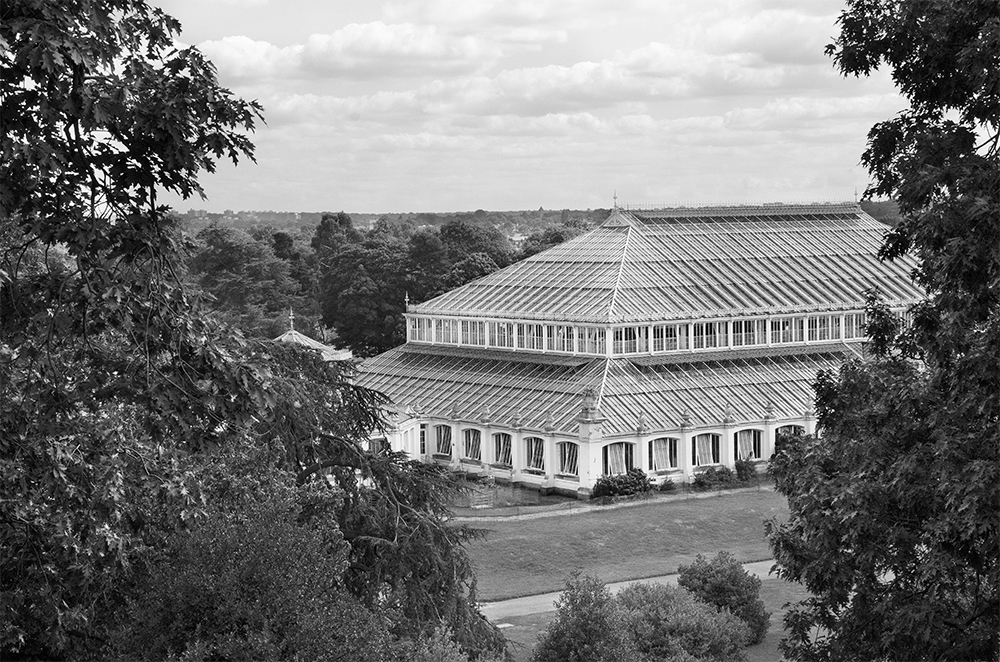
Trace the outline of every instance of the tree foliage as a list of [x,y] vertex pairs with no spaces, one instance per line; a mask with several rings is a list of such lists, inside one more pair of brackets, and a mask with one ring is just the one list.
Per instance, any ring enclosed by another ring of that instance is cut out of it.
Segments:
[[217,158],[252,157],[252,147],[244,134],[259,116],[259,106],[234,99],[216,83],[214,69],[196,49],[177,49],[172,38],[179,28],[175,20],[143,3],[129,0],[46,2],[39,0],[13,0],[0,6],[0,108],[4,129],[0,144],[0,220],[3,242],[0,275],[0,445],[3,461],[0,477],[0,578],[4,613],[0,647],[25,654],[58,655],[85,637],[96,614],[113,598],[118,579],[149,541],[134,532],[143,518],[135,506],[150,491],[183,518],[192,514],[188,479],[171,449],[195,450],[217,442],[222,421],[247,422],[260,402],[247,386],[261,383],[257,369],[226,360],[226,350],[209,340],[204,322],[188,313],[188,301],[174,270],[178,239],[166,210],[155,203],[158,189],[188,195],[199,192],[197,172],[213,169]]
[[[271,470],[266,463],[252,492],[229,483],[227,495],[217,494],[196,529],[175,533],[135,585],[111,635],[108,655],[130,660],[164,660],[173,656],[191,660],[223,659],[314,660],[386,660],[391,646],[387,617],[369,611],[345,589],[343,577],[348,565],[348,548],[329,512],[336,502],[321,490],[294,489],[293,475]],[[237,468],[236,482],[250,487]],[[227,469],[236,468],[226,463],[218,463]]]
[[[0,656],[28,658],[105,657],[117,631],[162,630],[162,649],[212,657],[245,646],[262,653],[317,650],[333,640],[356,643],[363,623],[396,638],[426,636],[444,625],[467,651],[502,650],[502,639],[475,608],[472,571],[460,543],[473,533],[447,524],[445,503],[457,487],[445,472],[365,449],[363,444],[381,425],[382,396],[351,384],[349,369],[301,348],[249,340],[206,313],[184,282],[180,233],[169,210],[155,202],[160,189],[187,196],[200,192],[197,176],[223,158],[253,157],[247,134],[260,118],[260,107],[234,98],[216,82],[214,67],[195,49],[175,46],[178,22],[141,0],[9,0],[0,4],[0,152],[0,611]],[[271,511],[258,500],[238,504],[248,481],[260,495],[295,487],[294,506]],[[211,628],[174,618],[179,604],[198,595]],[[274,267],[275,278],[288,274],[268,253],[242,240],[230,242]],[[241,580],[253,578],[270,601],[251,605]],[[235,276],[215,265],[203,269],[222,283]],[[286,581],[279,585],[258,564],[263,558]],[[232,568],[218,563],[223,547],[234,553]]]
[[783,645],[786,655],[799,660],[882,659],[994,660],[1000,653],[1000,397],[1000,149],[1000,11],[993,0],[965,2],[850,2],[840,19],[841,34],[828,50],[844,74],[864,75],[886,65],[911,107],[872,128],[863,160],[874,178],[868,193],[897,199],[903,220],[888,234],[880,255],[888,260],[911,252],[919,262],[914,276],[928,297],[912,311],[912,325],[904,328],[874,295],[868,302],[869,357],[820,376],[815,387],[820,438],[787,439],[772,465],[778,490],[788,497],[792,517],[786,524],[771,523],[769,535],[781,576],[804,583],[813,595],[785,616],[790,635]]
[[337,252],[328,254],[322,262],[323,273],[321,283],[323,296],[322,311],[324,323],[335,329],[341,340],[360,356],[367,356],[387,350],[405,341],[404,311],[405,293],[400,266],[405,260],[401,241],[389,238],[383,241],[369,241],[359,244],[346,244]]
[[[189,276],[200,289],[214,298],[211,306],[226,324],[239,328],[248,335],[270,338],[274,338],[286,329],[289,309],[297,310],[303,318],[311,307],[308,298],[301,296],[300,283],[293,278],[291,262],[276,255],[270,235],[257,239],[244,230],[214,224],[198,233],[196,246],[189,262]],[[293,249],[289,236],[285,252],[290,253]]]

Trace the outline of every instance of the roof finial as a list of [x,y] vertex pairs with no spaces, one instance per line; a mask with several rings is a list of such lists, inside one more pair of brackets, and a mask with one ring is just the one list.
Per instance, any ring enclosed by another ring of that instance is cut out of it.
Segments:
[[404,302],[406,310],[408,311],[409,304],[409,300],[408,291],[405,292]]
[[289,310],[289,330],[292,331],[294,330],[294,313],[292,307],[290,307]]
[[617,192],[615,188],[613,197],[614,203],[614,209],[618,209],[617,198]]

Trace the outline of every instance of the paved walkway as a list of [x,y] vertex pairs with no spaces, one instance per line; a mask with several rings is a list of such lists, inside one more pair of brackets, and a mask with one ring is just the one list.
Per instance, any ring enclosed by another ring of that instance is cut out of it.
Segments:
[[751,486],[701,492],[685,490],[674,493],[652,493],[647,497],[607,504],[596,504],[580,501],[568,501],[565,505],[545,506],[528,506],[492,509],[484,509],[482,515],[473,515],[465,514],[453,517],[452,521],[465,523],[478,522],[524,520],[582,514],[593,511],[647,506],[652,504],[699,499],[720,498],[750,491],[774,491],[773,483],[764,483]]
[[[496,624],[506,618],[555,611],[555,603],[561,592],[554,592],[489,603],[480,603],[481,612]],[[656,577],[607,584],[608,588],[614,593],[627,586],[638,583],[652,583],[676,585],[678,574],[670,574]],[[743,564],[745,570],[763,579],[768,577],[774,561],[768,560]]]

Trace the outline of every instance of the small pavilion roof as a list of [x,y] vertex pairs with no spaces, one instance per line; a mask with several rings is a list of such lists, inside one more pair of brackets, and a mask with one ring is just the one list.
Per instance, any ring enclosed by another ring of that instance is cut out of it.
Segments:
[[916,263],[909,257],[882,263],[876,256],[887,228],[854,205],[829,205],[689,208],[643,211],[618,209],[597,229],[423,303],[409,306],[408,312],[418,314],[596,323],[625,323],[858,309],[863,307],[866,291],[877,287],[890,304],[903,305],[921,300],[922,293],[909,277]]
[[686,417],[692,426],[714,426],[728,417],[734,425],[761,421],[770,406],[776,420],[799,419],[812,408],[814,396],[811,386],[819,369],[835,369],[858,350],[856,346],[838,345],[774,348],[688,357],[686,362],[571,357],[550,361],[533,354],[530,361],[518,353],[435,346],[433,350],[409,343],[367,360],[359,367],[358,384],[384,392],[400,408],[410,407],[423,417],[465,421],[478,426],[484,416],[497,426],[510,427],[516,417],[524,428],[541,432],[548,428],[567,434],[577,434],[583,392],[592,388],[598,395],[598,404],[605,418],[604,437],[634,434],[641,414],[650,430],[675,431]]
[[279,342],[296,344],[316,350],[320,352],[324,360],[328,361],[339,360],[349,360],[353,358],[351,350],[340,350],[315,340],[293,329],[290,329],[273,340]]

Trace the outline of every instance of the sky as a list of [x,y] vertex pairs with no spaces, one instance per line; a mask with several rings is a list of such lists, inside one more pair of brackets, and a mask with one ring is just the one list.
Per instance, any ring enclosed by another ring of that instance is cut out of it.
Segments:
[[202,180],[208,200],[168,198],[177,209],[390,212],[604,208],[619,205],[685,205],[844,201],[862,193],[870,178],[859,162],[870,126],[906,108],[885,72],[866,78],[842,78],[823,49],[836,37],[839,0],[162,0],[157,4],[182,22],[181,42],[199,47],[217,66],[220,83],[241,97],[260,101],[267,121],[253,133],[257,163],[225,164]]

